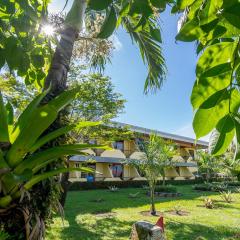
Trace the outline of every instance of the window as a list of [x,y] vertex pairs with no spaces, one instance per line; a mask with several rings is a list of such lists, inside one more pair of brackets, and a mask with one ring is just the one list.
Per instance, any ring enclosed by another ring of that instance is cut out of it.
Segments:
[[118,177],[122,178],[123,176],[123,165],[121,164],[113,164],[110,166],[111,172],[112,170],[113,177]]
[[123,151],[124,151],[124,142],[122,141],[115,141],[117,142],[113,142],[113,148],[116,149]]
[[78,168],[80,167],[80,164],[79,163],[75,163],[75,167]]

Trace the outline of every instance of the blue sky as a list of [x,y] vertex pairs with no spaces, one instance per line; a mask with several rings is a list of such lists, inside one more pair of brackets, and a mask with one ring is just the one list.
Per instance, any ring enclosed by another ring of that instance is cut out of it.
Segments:
[[[120,28],[116,33],[115,42],[118,48],[113,52],[112,64],[107,65],[105,74],[111,77],[112,81],[116,87],[116,91],[120,92],[127,101],[125,109],[125,113],[118,117],[116,120],[126,123],[177,134],[194,138],[194,134],[192,128],[193,111],[190,102],[191,91],[195,78],[195,67],[197,59],[195,52],[195,47],[193,43],[187,43],[175,42],[175,36],[177,32],[177,24],[178,16],[174,15],[172,16],[168,8],[160,17],[161,21],[163,42],[162,46],[168,70],[167,78],[161,90],[154,95],[145,96],[143,93],[143,87],[145,79],[147,75],[147,68],[143,63],[137,47],[133,45],[129,36]],[[50,10],[56,11],[63,8],[65,0],[53,0]],[[69,1],[69,8],[72,2]]]

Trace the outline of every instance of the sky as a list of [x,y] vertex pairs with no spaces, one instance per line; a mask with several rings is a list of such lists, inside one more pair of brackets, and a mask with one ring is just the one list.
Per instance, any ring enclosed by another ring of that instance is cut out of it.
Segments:
[[[132,42],[128,34],[122,29],[117,30],[113,38],[116,49],[114,50],[111,63],[106,66],[105,75],[109,76],[115,86],[117,92],[121,93],[126,100],[124,113],[119,116],[116,120],[121,122],[175,134],[195,138],[192,126],[193,112],[190,100],[191,91],[195,80],[195,69],[197,58],[194,43],[184,43],[175,41],[175,37],[177,33],[177,23],[179,16],[170,14],[170,9],[168,9],[160,15],[160,19],[162,31],[162,40],[163,38],[162,48],[168,71],[166,80],[163,85],[162,89],[155,94],[143,95],[143,88],[147,73],[147,69],[142,60],[137,47]],[[50,6],[50,11],[58,11],[62,9],[66,0],[53,0]],[[71,6],[72,1],[69,0],[66,10]],[[201,139],[208,140],[208,136]]]

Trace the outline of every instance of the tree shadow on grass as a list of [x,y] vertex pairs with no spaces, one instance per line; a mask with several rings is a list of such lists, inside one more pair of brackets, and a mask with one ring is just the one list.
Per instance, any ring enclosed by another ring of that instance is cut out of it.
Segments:
[[[235,239],[234,236],[235,235],[240,233],[240,230],[235,229],[223,228],[224,227],[219,228],[206,226],[200,224],[196,224],[182,223],[175,221],[169,221],[168,223],[167,221],[166,229],[168,230],[172,230],[172,237],[167,239],[176,240],[193,240],[197,239],[201,237],[205,240],[216,240]],[[238,239],[240,238],[235,238]]]
[[[64,218],[69,222],[69,226],[63,227],[59,235],[60,239],[73,240],[98,240],[117,239],[115,240],[122,239],[128,239],[131,231],[131,227],[135,221],[122,221],[114,217],[95,217],[91,216],[91,218],[87,215],[68,215]],[[49,235],[49,239],[55,239],[50,237],[52,236]]]

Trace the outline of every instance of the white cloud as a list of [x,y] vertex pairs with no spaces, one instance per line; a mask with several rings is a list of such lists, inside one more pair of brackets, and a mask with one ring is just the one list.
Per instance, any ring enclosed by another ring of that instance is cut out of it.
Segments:
[[120,51],[123,47],[123,46],[121,42],[117,36],[118,35],[113,34],[115,35],[112,35],[109,39],[113,42],[114,50],[116,51]]
[[[191,123],[186,124],[185,126],[183,126],[175,131],[175,134],[188,137],[195,139],[196,137]],[[207,136],[200,138],[200,140],[209,141],[210,134],[207,135]]]

